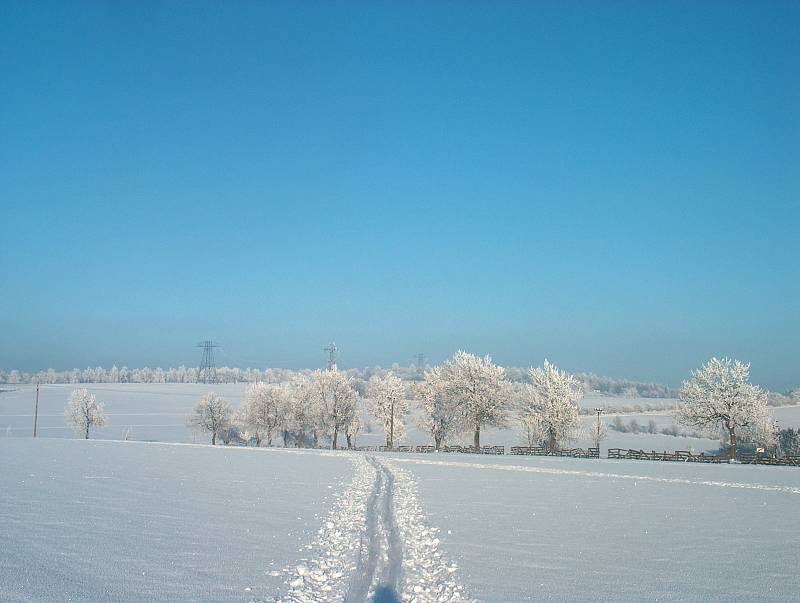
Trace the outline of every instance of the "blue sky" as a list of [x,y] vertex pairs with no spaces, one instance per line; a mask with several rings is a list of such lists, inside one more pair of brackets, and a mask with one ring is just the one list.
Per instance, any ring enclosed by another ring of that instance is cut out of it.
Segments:
[[98,365],[190,365],[198,362],[197,340],[221,340],[220,363],[298,367],[323,365],[325,343],[336,340],[344,366],[408,364],[418,351],[439,362],[460,347],[517,367],[538,364],[546,357],[571,370],[676,383],[712,354],[752,361],[754,379],[776,389],[800,385],[800,242],[800,8],[795,2],[413,2],[227,3],[5,2],[0,10],[0,192],[3,222],[0,244],[0,367],[30,369]]

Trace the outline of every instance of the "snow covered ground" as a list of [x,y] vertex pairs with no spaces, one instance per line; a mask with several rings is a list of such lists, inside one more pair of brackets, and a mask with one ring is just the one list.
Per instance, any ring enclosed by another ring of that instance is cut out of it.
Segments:
[[[72,431],[66,427],[64,420],[64,407],[72,391],[77,388],[86,388],[104,403],[109,422],[108,426],[95,432],[92,437],[111,439],[123,439],[126,433],[134,440],[171,442],[206,443],[208,439],[194,433],[186,427],[186,419],[195,403],[210,390],[221,394],[235,406],[239,405],[244,397],[246,384],[131,384],[109,383],[105,384],[54,384],[40,387],[39,434],[45,437],[73,437]],[[13,390],[0,393],[0,436],[29,436],[32,430],[35,395],[35,385],[4,386]]]
[[414,601],[418,603],[468,601],[507,603],[530,601],[789,601],[800,591],[800,578],[796,571],[796,543],[799,537],[800,470],[788,468],[575,459],[374,454],[56,439],[0,438],[0,601],[104,601],[369,602]]
[[284,565],[296,563],[299,550],[313,539],[337,492],[353,477],[352,464],[340,455],[291,451],[267,452],[255,449],[82,440],[16,438],[0,441],[0,601],[222,601],[240,602],[281,591]]
[[800,471],[788,467],[772,473],[768,467],[721,466],[546,458],[526,459],[426,459],[409,457],[397,462],[414,473],[431,522],[440,527],[442,544],[460,566],[473,595],[484,601],[726,601],[795,601],[800,585],[794,552],[800,529],[797,506],[800,502]]

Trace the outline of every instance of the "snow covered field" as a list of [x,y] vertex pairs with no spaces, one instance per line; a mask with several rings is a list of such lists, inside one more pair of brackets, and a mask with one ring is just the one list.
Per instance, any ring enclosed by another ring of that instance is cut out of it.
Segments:
[[474,596],[485,601],[785,601],[795,599],[800,583],[792,551],[800,530],[796,511],[800,493],[800,473],[789,468],[773,474],[758,467],[724,466],[699,466],[544,458],[519,461],[510,458],[472,462],[459,458],[445,466],[414,458],[403,465],[412,464],[432,522],[442,529],[443,546],[454,553]]
[[[131,440],[196,443],[206,443],[209,439],[186,428],[186,419],[194,403],[210,391],[216,391],[238,406],[244,397],[246,384],[115,384],[82,384],[104,402],[110,423],[107,427],[94,431],[92,438],[122,439],[127,435]],[[32,429],[35,386],[28,385],[7,386],[11,391],[0,392],[0,437],[30,436]],[[692,450],[697,452],[717,449],[719,440],[707,438],[673,437],[660,434],[643,434],[619,433],[610,430],[602,449],[611,447],[664,450]],[[76,385],[61,384],[42,386],[40,390],[39,435],[46,437],[75,437],[64,423],[63,407]],[[484,435],[485,443],[510,446],[524,443],[516,429],[487,429]],[[590,408],[597,406],[615,408],[647,403],[649,399],[609,398],[584,398],[583,406]],[[669,413],[620,414],[625,423],[635,418],[644,427],[652,418],[660,429],[673,425],[674,421]],[[783,407],[771,409],[782,427],[800,427],[800,407]],[[372,432],[362,431],[358,443],[362,445],[384,444],[382,431],[377,426]],[[429,437],[410,422],[407,444],[429,444]],[[650,399],[653,404],[670,404],[675,401]],[[580,419],[585,426],[593,421],[594,417],[585,416]],[[604,421],[609,422],[617,415],[610,413],[602,416]],[[575,444],[586,448],[589,440],[581,439]],[[460,443],[470,444],[470,435],[466,434]]]
[[456,455],[398,455],[51,439],[0,439],[0,600],[7,601],[397,601],[479,601],[505,603],[528,601],[789,601],[800,589],[795,552],[800,529],[796,508],[800,499],[800,470],[788,468],[546,458],[468,457]]
[[352,476],[352,465],[340,456],[316,452],[283,451],[270,454],[256,449],[98,441],[20,438],[2,440],[0,447],[0,601],[247,601],[250,595],[265,597],[280,590],[284,566],[297,561],[300,548],[312,540],[335,495]]
[[[122,440],[127,431],[130,439],[171,442],[206,443],[206,438],[198,436],[186,427],[186,420],[194,404],[206,393],[214,391],[226,397],[233,405],[238,406],[244,397],[246,384],[135,384],[110,383],[106,384],[61,384],[40,386],[39,435],[46,437],[73,437],[72,431],[66,427],[64,420],[64,407],[72,391],[78,387],[86,388],[104,403],[109,422],[108,426],[93,433],[92,437]],[[35,385],[4,386],[15,390],[0,393],[0,433],[4,436],[29,436],[32,430],[35,393]]]

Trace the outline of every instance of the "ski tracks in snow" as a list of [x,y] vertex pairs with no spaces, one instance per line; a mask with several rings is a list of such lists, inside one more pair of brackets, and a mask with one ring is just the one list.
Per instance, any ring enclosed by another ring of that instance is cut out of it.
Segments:
[[375,470],[362,458],[354,456],[355,474],[351,482],[337,496],[314,541],[306,547],[310,557],[301,559],[297,564],[284,570],[287,575],[288,591],[282,598],[276,599],[281,603],[322,603],[342,601],[347,591],[351,576],[355,570],[360,539],[366,528],[366,509],[373,487]]
[[374,458],[354,455],[355,474],[351,484],[340,493],[316,538],[308,547],[315,555],[286,570],[288,591],[279,603],[464,603],[472,602],[456,579],[457,566],[447,561],[439,548],[438,530],[429,525],[418,499],[416,482],[410,472]]
[[439,548],[438,529],[429,525],[424,512],[418,500],[416,483],[411,473],[403,469],[393,468],[396,484],[395,508],[398,528],[404,545],[402,601],[410,603],[446,603],[475,601],[468,597],[456,578],[457,565],[447,561]]

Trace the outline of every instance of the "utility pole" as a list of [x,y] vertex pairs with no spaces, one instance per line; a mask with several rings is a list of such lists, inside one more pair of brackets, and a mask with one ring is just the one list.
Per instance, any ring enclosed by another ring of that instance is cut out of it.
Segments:
[[394,449],[394,439],[393,435],[394,427],[394,396],[392,396],[390,404],[390,449]]
[[34,417],[33,436],[34,438],[37,437],[38,418],[39,396],[39,379],[37,378],[36,386],[35,409]]
[[595,442],[598,449],[599,449],[600,443],[599,441],[601,425],[600,422],[600,416],[604,411],[601,407],[593,408],[597,415],[596,440]]

